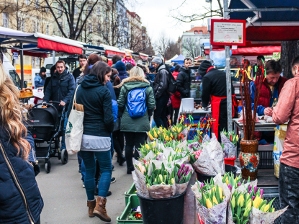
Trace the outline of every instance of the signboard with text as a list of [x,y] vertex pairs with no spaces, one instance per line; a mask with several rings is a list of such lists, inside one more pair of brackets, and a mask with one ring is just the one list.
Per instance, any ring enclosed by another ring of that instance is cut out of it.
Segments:
[[245,46],[246,44],[246,21],[244,20],[232,20],[216,19],[212,19],[211,22],[211,44],[214,45],[228,45]]

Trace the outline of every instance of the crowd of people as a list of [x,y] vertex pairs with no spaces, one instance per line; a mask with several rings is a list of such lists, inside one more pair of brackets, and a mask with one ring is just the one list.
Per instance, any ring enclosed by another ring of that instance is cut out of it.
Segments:
[[[116,55],[112,58],[112,66],[109,66],[98,54],[78,55],[79,65],[71,74],[66,68],[65,61],[59,60],[51,69],[51,78],[45,78],[45,68],[41,69],[40,76],[35,79],[36,85],[44,86],[44,102],[58,102],[56,106],[64,120],[64,131],[66,125],[74,97],[76,102],[84,106],[83,137],[80,151],[77,155],[79,168],[86,193],[89,218],[96,216],[109,223],[111,219],[106,210],[107,197],[111,194],[108,187],[116,180],[112,175],[112,159],[115,151],[117,158],[117,163],[121,166],[126,162],[127,174],[131,174],[134,169],[132,158],[138,158],[138,147],[146,141],[148,131],[153,123],[159,127],[166,127],[177,122],[181,99],[190,97],[192,58],[185,58],[182,66],[178,65],[170,66],[166,65],[161,57],[153,57],[150,67],[141,63],[136,63],[130,54],[126,54],[124,58]],[[43,207],[43,202],[35,180],[34,163],[34,143],[32,138],[23,123],[17,90],[0,65],[0,103],[1,107],[0,150],[0,165],[1,169],[0,178],[4,180],[4,185],[2,189],[15,189],[4,193],[0,192],[0,223],[39,223],[39,217]],[[298,150],[299,142],[294,136],[298,127],[298,91],[299,57],[295,58],[292,65],[293,79],[287,80],[281,76],[282,71],[280,63],[274,60],[270,60],[264,63],[265,59],[261,55],[257,58],[265,65],[266,73],[265,79],[263,74],[254,74],[256,80],[251,82],[251,94],[253,99],[256,91],[256,84],[263,78],[258,105],[258,114],[273,116],[273,121],[279,124],[289,121],[284,150],[281,159],[281,177],[279,181],[282,205],[289,205],[289,209],[283,217],[288,218],[298,218],[298,211],[297,204],[299,197],[296,187],[299,174],[299,167],[296,162],[299,155]],[[202,80],[202,106],[205,110],[211,104],[213,123],[213,131],[219,139],[220,131],[227,129],[226,80],[226,74],[214,67],[211,61],[205,60],[200,64],[197,74]],[[143,111],[137,111],[142,114],[134,115],[130,104],[133,99],[135,93],[144,101]],[[174,92],[169,92],[169,86],[173,76],[177,87]],[[60,150],[65,149],[65,139],[63,131],[61,141]],[[237,103],[233,102],[233,107],[237,107]],[[251,63],[247,61],[246,69]],[[257,66],[262,66],[258,61]]]

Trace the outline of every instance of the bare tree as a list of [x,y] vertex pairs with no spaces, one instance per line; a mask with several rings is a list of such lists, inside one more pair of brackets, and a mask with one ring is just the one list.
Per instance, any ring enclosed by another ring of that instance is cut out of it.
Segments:
[[[99,0],[95,0],[91,1],[87,0],[42,0],[42,7],[48,9],[51,14],[62,36],[66,38],[77,40],[81,36],[82,32],[86,26],[87,21],[90,16],[93,12],[96,5],[98,4]],[[67,28],[63,26],[61,22],[65,20]]]
[[180,11],[182,10],[180,10],[182,7],[188,0],[183,0],[181,4],[176,8],[172,10],[172,17],[181,22],[191,23],[189,22],[204,20],[202,19],[218,16],[223,17],[223,11],[222,0],[216,0],[217,2],[217,8],[213,9],[212,10],[210,6],[204,5],[201,6],[203,10],[202,11],[204,12],[200,13],[195,13],[188,15],[185,14]]
[[180,47],[178,42],[175,42],[166,37],[165,34],[162,33],[160,37],[156,43],[155,46],[156,52],[157,52],[163,56],[166,60],[169,59],[175,55],[180,53]]
[[201,50],[199,41],[195,40],[197,39],[192,38],[188,37],[190,38],[184,38],[182,42],[182,47],[187,53],[186,57],[187,56],[194,58],[200,55],[201,54]]

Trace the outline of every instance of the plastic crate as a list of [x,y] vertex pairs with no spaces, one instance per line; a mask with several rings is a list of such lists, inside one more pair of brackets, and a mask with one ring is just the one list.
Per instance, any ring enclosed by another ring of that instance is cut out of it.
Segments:
[[136,188],[134,182],[131,187],[130,186],[129,190],[124,193],[125,195],[125,202],[126,206],[129,200],[129,197],[132,195],[136,195],[137,191],[136,193]]
[[125,208],[121,215],[122,216],[117,217],[116,222],[118,224],[140,224],[144,222],[141,220],[127,220],[127,218],[129,215],[132,209],[138,207],[140,204],[138,196],[133,194],[134,195],[130,195],[128,199],[128,203]]
[[273,150],[271,151],[259,151],[260,160],[259,163],[258,168],[261,169],[269,169],[274,168],[273,151]]
[[[278,187],[262,187],[263,190],[264,188],[264,199],[266,199],[269,203],[274,197],[275,199],[272,204],[275,209],[275,210],[279,210],[280,209],[279,194]],[[274,224],[280,224],[281,222],[281,220],[279,216],[275,221]]]

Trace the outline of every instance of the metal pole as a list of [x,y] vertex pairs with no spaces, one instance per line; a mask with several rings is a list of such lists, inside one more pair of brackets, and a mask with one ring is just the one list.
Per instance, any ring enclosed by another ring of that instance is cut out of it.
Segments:
[[55,65],[55,51],[52,51],[53,65]]
[[21,78],[21,89],[24,88],[24,72],[23,57],[23,44],[24,43],[20,42],[20,62]]
[[[227,118],[228,116],[227,123],[228,131],[232,131],[232,103],[231,84],[230,65],[230,48],[229,46],[225,46],[226,67],[226,76],[227,102]],[[223,0],[224,18],[225,19],[229,19],[228,10],[228,0]]]

